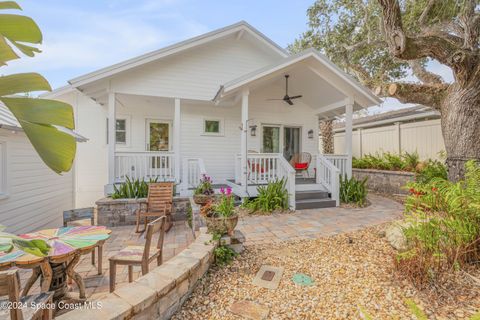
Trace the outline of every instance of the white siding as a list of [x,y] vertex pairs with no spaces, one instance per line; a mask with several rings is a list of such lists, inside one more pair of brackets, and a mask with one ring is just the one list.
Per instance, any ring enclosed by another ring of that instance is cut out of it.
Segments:
[[62,226],[62,211],[74,208],[73,193],[73,177],[72,172],[59,175],[50,170],[42,161],[33,148],[23,132],[14,133],[0,128],[0,141],[6,141],[7,151],[7,188],[8,196],[0,201],[0,224],[7,226],[7,231],[15,233],[23,233],[45,228],[50,228]]
[[[401,152],[413,152],[417,151],[421,159],[438,159],[440,151],[445,151],[445,147],[441,129],[440,120],[429,120],[410,123],[400,124],[398,132],[396,125],[388,125],[376,128],[362,129],[361,138],[361,142],[359,138],[359,131],[354,129],[353,136],[353,157],[361,157],[362,155],[389,152],[398,153],[399,143]],[[335,153],[344,153],[344,132],[335,133],[334,140]]]
[[187,50],[186,52],[151,63],[113,78],[110,85],[114,91],[124,93],[168,97],[175,97],[200,100],[212,100],[222,84],[250,72],[271,64],[278,60],[280,56],[274,56],[261,50],[255,45],[245,38],[238,39],[232,38],[226,38],[221,40],[211,42],[194,49]]

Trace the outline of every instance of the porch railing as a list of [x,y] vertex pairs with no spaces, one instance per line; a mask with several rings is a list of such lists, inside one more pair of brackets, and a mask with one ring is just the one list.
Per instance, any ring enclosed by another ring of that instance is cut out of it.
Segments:
[[147,180],[156,178],[160,181],[171,181],[175,180],[174,156],[174,152],[115,152],[115,182],[124,182],[127,176],[131,179],[142,179]]
[[[248,185],[259,185],[266,184],[272,180],[285,178],[287,181],[286,187],[289,194],[289,204],[291,209],[295,209],[295,171],[291,165],[286,161],[282,154],[272,153],[249,153],[247,159],[247,181]],[[237,155],[235,161],[235,182],[240,184],[242,171],[241,166],[241,155]]]
[[321,184],[330,192],[332,199],[336,201],[336,205],[339,206],[340,180],[340,171],[331,161],[327,159],[324,155],[318,154],[316,157],[316,169],[317,167],[316,183]]
[[203,174],[207,174],[204,163],[203,159],[199,158],[183,158],[183,173],[182,180],[183,190],[187,190],[191,188],[196,188],[198,185]]
[[336,166],[339,170],[341,175],[343,176],[347,174],[347,163],[348,155],[340,154],[322,154],[323,157],[328,160]]

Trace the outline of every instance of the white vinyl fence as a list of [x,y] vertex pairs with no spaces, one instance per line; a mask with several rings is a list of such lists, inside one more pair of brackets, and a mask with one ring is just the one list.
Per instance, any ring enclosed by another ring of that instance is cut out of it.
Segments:
[[[439,159],[439,153],[445,150],[444,142],[441,131],[440,120],[437,119],[411,123],[398,123],[375,128],[359,129],[354,129],[352,138],[353,142],[353,156],[357,158],[367,154],[390,152],[394,153],[411,152],[417,151],[421,159]],[[344,152],[345,132],[337,132],[334,136],[334,149],[335,153],[340,153]]]

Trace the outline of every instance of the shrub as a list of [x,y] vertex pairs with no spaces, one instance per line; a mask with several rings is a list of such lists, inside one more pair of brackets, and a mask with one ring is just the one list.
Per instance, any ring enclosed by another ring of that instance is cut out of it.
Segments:
[[420,162],[420,158],[418,152],[414,151],[416,152],[408,153],[410,152],[404,152],[402,156],[402,158],[404,162],[404,169],[408,171],[414,171],[416,170],[418,165]]
[[365,206],[368,192],[366,186],[367,177],[361,181],[351,177],[349,180],[347,176],[340,176],[340,201],[343,203],[354,203],[359,206]]
[[398,255],[396,261],[396,266],[400,272],[410,278],[415,285],[422,287],[442,281],[445,275],[463,268],[468,264],[478,261],[480,253],[480,166],[472,160],[466,163],[466,171],[465,180],[455,183],[439,178],[434,178],[427,183],[412,182],[408,184],[411,194],[406,200],[407,220],[409,224],[403,231],[410,249]]
[[426,184],[433,180],[434,178],[438,178],[447,179],[447,169],[446,165],[439,161],[435,160],[429,160],[417,174],[415,180],[420,183]]
[[258,195],[254,200],[248,201],[248,200],[243,203],[242,207],[249,209],[253,212],[260,210],[266,212],[271,212],[278,209],[285,210],[289,208],[288,198],[289,200],[288,192],[286,188],[286,184],[287,180],[283,178],[268,183],[266,186],[261,186],[257,187]]
[[227,188],[226,190],[222,188],[221,189],[221,193],[220,197],[213,205],[213,211],[221,216],[225,217],[229,217],[233,215],[235,213],[234,209],[235,209],[234,199],[231,188]]
[[158,181],[158,178],[151,179],[147,182],[143,180],[136,179],[132,180],[128,177],[126,177],[126,181],[118,187],[114,184],[114,192],[111,197],[112,199],[135,198],[144,198],[148,196],[148,183],[154,183]]
[[238,254],[232,249],[227,246],[221,245],[214,249],[215,263],[220,266],[222,266],[230,264]]

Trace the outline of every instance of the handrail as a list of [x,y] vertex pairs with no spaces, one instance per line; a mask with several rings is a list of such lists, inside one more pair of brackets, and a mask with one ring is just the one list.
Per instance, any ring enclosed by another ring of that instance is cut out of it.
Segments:
[[175,180],[175,169],[174,152],[115,152],[115,182],[123,182],[127,177],[131,179],[140,179],[147,180],[156,178],[160,180]]
[[172,155],[175,153],[172,151],[130,151],[117,151],[116,150],[115,155],[134,155],[138,154],[145,155]]
[[296,185],[295,176],[296,172],[289,162],[284,158],[282,154],[278,154],[278,160],[279,166],[283,170],[278,170],[280,178],[286,178],[286,187],[288,194],[289,204],[290,210],[295,210],[296,204],[295,194],[296,192]]
[[337,206],[339,205],[340,187],[340,171],[334,164],[321,154],[316,155],[316,163],[317,171],[316,182],[323,185],[326,189],[330,192],[332,200],[335,200]]
[[340,174],[343,176],[348,174],[348,167],[347,169],[348,163],[348,155],[344,154],[322,154],[322,155],[325,159],[329,161],[336,167],[340,170]]

